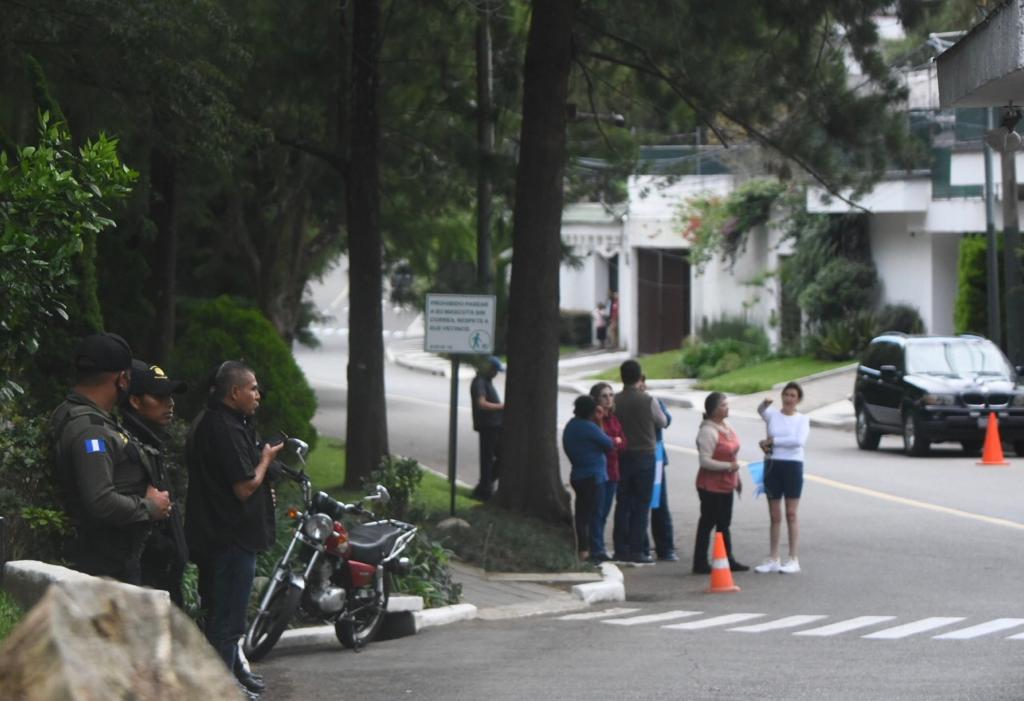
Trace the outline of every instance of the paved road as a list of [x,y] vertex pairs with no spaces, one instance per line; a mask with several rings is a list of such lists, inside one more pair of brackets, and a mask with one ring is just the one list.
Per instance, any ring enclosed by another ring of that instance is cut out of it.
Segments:
[[[1024,695],[1024,609],[1020,583],[1024,558],[1024,460],[1010,456],[1011,468],[982,468],[950,447],[921,460],[902,456],[897,438],[885,438],[878,453],[858,452],[849,432],[814,429],[808,446],[807,482],[801,516],[803,573],[798,576],[739,574],[740,594],[704,595],[705,578],[689,575],[685,562],[627,570],[627,603],[593,610],[599,617],[564,620],[556,616],[501,622],[472,622],[427,631],[413,638],[372,645],[359,655],[335,649],[274,653],[262,667],[278,699],[521,699],[526,698],[613,699],[1017,699]],[[441,468],[446,462],[447,380],[389,366],[387,388],[392,449]],[[696,519],[694,435],[700,418],[694,410],[676,410],[667,437],[670,459],[669,492],[680,553],[688,554]],[[298,357],[320,396],[319,429],[337,436],[344,428],[344,360],[337,340],[316,353],[300,352]],[[733,536],[738,557],[753,564],[765,554],[767,537],[765,500],[745,497],[736,505]],[[476,447],[465,403],[460,416],[460,478],[475,482]],[[745,447],[740,456],[754,460],[763,425],[751,419],[733,420]],[[572,395],[560,395],[561,422],[568,417]],[[465,381],[459,398],[469,396]]]

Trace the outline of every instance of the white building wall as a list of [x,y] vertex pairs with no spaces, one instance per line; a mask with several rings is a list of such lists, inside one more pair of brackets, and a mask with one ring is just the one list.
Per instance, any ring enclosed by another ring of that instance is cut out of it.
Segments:
[[954,309],[958,278],[958,269],[957,265],[960,241],[963,236],[947,234],[931,234],[933,254],[932,260],[931,323],[928,327],[929,332],[937,334],[954,334]]
[[881,286],[879,298],[882,303],[906,304],[918,309],[928,333],[935,327],[934,310],[929,298],[933,288],[932,277],[932,239],[930,235],[909,229],[908,215],[877,215],[870,218],[869,230],[871,251],[875,262]]

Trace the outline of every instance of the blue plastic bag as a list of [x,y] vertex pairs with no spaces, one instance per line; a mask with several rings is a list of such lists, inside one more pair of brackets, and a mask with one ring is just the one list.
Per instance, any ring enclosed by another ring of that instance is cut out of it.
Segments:
[[753,493],[755,498],[760,495],[765,493],[764,480],[765,464],[763,461],[749,462],[747,466],[750,474],[752,483],[754,487]]

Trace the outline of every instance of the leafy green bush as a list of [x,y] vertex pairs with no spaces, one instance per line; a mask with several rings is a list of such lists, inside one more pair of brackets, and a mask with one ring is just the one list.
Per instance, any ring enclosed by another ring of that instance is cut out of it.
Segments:
[[264,394],[258,414],[259,423],[267,434],[279,430],[315,445],[316,433],[311,421],[316,409],[316,398],[287,346],[270,323],[256,308],[244,305],[226,295],[215,299],[194,301],[182,305],[180,316],[181,327],[170,365],[178,376],[189,379],[190,390],[179,402],[179,412],[187,418],[192,417],[204,406],[208,396],[207,381],[212,370],[226,359],[241,359],[253,368]]
[[726,318],[704,325],[697,340],[689,339],[685,342],[679,364],[684,375],[704,379],[730,372],[750,363],[767,358],[770,354],[770,342],[763,328],[751,324],[740,318]]
[[906,304],[887,304],[876,313],[877,327],[877,332],[892,331],[897,331],[909,334],[917,334],[924,333],[925,327],[917,308]]
[[113,204],[127,195],[137,174],[120,164],[116,140],[101,135],[75,149],[66,124],[43,111],[38,120],[38,143],[10,153],[0,151],[0,298],[0,401],[10,401],[24,389],[18,381],[41,385],[34,394],[46,404],[64,388],[58,370],[67,366],[74,337],[101,327],[94,269],[95,236],[115,225],[109,215]]
[[462,585],[453,581],[449,564],[451,553],[439,542],[434,540],[421,530],[403,553],[410,561],[410,574],[393,577],[394,591],[399,593],[423,597],[425,606],[429,608],[458,603],[461,595]]
[[379,467],[371,472],[363,484],[364,491],[370,493],[376,484],[381,484],[388,490],[391,498],[387,505],[379,505],[374,510],[378,516],[385,516],[401,520],[408,520],[410,504],[423,478],[423,473],[416,459],[397,457],[388,455],[384,457]]
[[855,358],[866,348],[870,341],[878,332],[878,321],[873,313],[864,311],[851,314],[848,318],[826,322],[820,325],[819,331],[808,339],[809,350],[816,358],[828,360],[842,360]]
[[62,536],[69,531],[68,521],[60,506],[57,483],[52,466],[49,433],[46,416],[23,417],[15,413],[9,404],[0,415],[0,515],[7,517],[5,550],[9,559],[34,559],[55,563],[60,561],[60,547]]
[[799,303],[812,324],[839,321],[858,311],[872,307],[877,286],[877,274],[873,265],[844,258],[834,258],[821,269],[813,280],[799,295]]
[[[954,306],[954,329],[956,333],[984,333],[988,329],[987,306],[987,240],[985,235],[969,235],[962,238],[959,246],[957,291]],[[999,274],[1000,308],[1005,317],[1005,306],[1003,302],[1003,265],[998,265]],[[1001,234],[997,244],[997,250],[1001,261],[1003,249]]]

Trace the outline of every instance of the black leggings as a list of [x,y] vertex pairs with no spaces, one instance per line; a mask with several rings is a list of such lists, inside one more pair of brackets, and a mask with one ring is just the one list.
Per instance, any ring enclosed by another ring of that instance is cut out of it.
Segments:
[[598,483],[595,477],[578,480],[571,480],[571,485],[576,495],[576,499],[574,519],[577,541],[577,550],[582,551],[589,550],[591,541],[590,532],[590,527],[598,502]]
[[702,565],[708,563],[708,553],[711,532],[713,528],[723,535],[728,556],[732,560],[731,540],[729,531],[733,507],[733,492],[721,493],[698,489],[698,493],[700,501],[700,512],[694,550],[694,563]]

